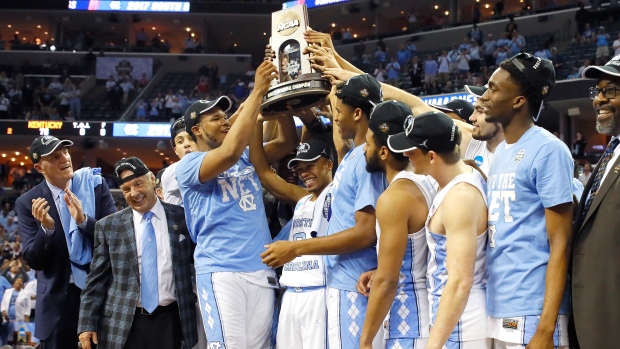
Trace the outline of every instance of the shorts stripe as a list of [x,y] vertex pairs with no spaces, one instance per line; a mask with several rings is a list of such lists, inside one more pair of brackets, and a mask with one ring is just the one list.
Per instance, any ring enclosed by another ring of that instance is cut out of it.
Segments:
[[214,290],[213,283],[213,273],[205,273],[196,276],[197,285],[199,290],[199,297],[198,297],[204,328],[208,342],[221,342],[226,346],[225,337],[218,304],[217,297]]

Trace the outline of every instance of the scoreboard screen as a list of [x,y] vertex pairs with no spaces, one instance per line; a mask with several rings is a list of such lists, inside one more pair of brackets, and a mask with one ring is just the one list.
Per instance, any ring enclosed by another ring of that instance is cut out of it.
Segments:
[[98,137],[107,137],[112,136],[112,123],[102,122],[95,122],[75,121],[76,122],[55,121],[29,120],[31,121],[0,121],[0,136],[9,136],[13,135],[20,136],[30,136],[35,137],[43,135],[47,135],[67,137],[73,136]]

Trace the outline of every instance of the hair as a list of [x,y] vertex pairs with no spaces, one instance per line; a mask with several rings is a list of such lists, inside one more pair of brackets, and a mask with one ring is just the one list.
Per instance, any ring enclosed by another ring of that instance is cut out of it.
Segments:
[[[372,108],[374,107],[370,101],[360,98],[343,94],[337,94],[336,95],[342,102],[344,104],[353,108],[360,108],[369,120]],[[340,82],[336,87],[337,92],[342,90],[345,85],[345,82]]]
[[540,106],[543,100],[535,94],[534,90],[523,74],[519,70],[513,63],[511,60],[507,59],[500,63],[500,67],[508,72],[512,81],[519,87],[519,93],[526,98],[530,114],[535,116],[538,114]]
[[377,134],[378,133],[373,132],[373,136],[374,140],[378,146],[384,146],[387,148],[389,152],[396,161],[400,163],[407,163],[409,162],[409,158],[402,153],[396,153],[392,151],[389,147],[387,143],[388,136],[386,134],[385,136]]
[[[171,134],[171,144],[174,149],[176,145],[174,140],[179,130],[186,131],[185,128],[185,123],[183,119],[179,119],[181,120],[176,120],[173,124],[174,128],[173,129],[173,134]],[[196,141],[195,136],[193,136],[193,132],[191,132],[190,135],[194,141],[195,143]]]
[[[442,159],[445,164],[449,165],[453,165],[460,161],[461,161],[461,152],[460,145],[462,137],[461,131],[457,127],[457,131],[455,134],[455,143],[456,143],[455,147],[452,151],[444,152],[439,152],[435,151],[436,154]],[[429,150],[422,149],[420,148],[424,155],[428,154]]]

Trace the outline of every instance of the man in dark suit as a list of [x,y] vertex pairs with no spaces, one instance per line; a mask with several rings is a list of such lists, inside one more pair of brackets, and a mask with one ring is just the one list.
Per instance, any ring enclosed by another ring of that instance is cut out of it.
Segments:
[[599,133],[612,137],[596,168],[585,188],[575,217],[572,274],[573,313],[576,336],[581,349],[615,348],[620,342],[620,298],[620,260],[617,255],[620,248],[620,156],[619,138],[620,130],[620,59],[616,57],[603,66],[590,66],[583,71],[583,78],[598,79],[596,87],[590,89],[590,93],[596,115],[596,128]]
[[161,203],[155,193],[155,177],[140,159],[132,157],[119,160],[115,166],[115,172],[122,192],[129,207],[101,220],[96,224],[93,260],[90,273],[81,297],[80,314],[78,330],[81,348],[91,349],[91,343],[97,344],[99,349],[180,349],[183,341],[189,348],[197,343],[197,333],[195,304],[197,300],[192,288],[191,280],[193,269],[193,245],[185,223],[183,207]]
[[30,156],[36,170],[44,176],[45,181],[18,198],[15,205],[19,220],[18,226],[23,248],[23,255],[29,266],[38,271],[37,297],[35,328],[35,336],[41,340],[42,349],[63,349],[75,347],[80,297],[81,290],[84,286],[92,257],[93,235],[96,221],[116,211],[113,199],[106,183],[98,173],[98,169],[83,168],[73,172],[71,157],[67,149],[74,143],[50,136],[40,136],[30,146]]

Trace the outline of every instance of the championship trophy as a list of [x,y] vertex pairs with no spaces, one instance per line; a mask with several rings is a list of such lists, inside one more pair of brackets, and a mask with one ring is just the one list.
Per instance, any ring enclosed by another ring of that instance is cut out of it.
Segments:
[[307,6],[303,4],[272,13],[272,36],[270,40],[272,49],[277,53],[273,63],[278,67],[279,75],[278,82],[274,82],[264,97],[261,105],[263,114],[275,114],[289,111],[289,109],[300,110],[319,105],[330,92],[331,88],[330,82],[326,79],[321,77],[322,73],[313,71],[309,60],[302,56],[302,52],[306,45],[303,34],[308,26]]

